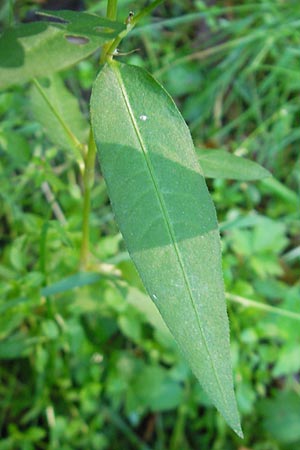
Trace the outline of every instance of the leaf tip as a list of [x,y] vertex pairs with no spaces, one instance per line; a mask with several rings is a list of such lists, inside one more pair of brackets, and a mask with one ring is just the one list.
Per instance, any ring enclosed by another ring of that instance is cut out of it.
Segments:
[[268,178],[273,178],[273,174],[268,170],[262,167],[262,176],[259,178],[263,179]]
[[244,439],[244,437],[243,430],[242,430],[240,422],[236,425],[236,426],[232,428],[233,430],[237,435],[239,437],[242,439]]
[[236,405],[236,401],[235,403],[231,405],[231,410],[229,411],[220,410],[217,406],[217,408],[225,420],[227,424],[237,435],[239,437],[242,439],[244,438],[243,430],[242,430],[239,413]]

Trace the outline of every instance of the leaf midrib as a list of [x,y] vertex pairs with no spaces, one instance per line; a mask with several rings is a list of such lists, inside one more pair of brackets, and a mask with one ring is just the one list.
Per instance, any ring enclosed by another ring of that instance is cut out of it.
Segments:
[[131,106],[121,74],[116,65],[112,62],[111,67],[115,74],[120,87],[124,102],[142,151],[154,188],[169,236],[174,248],[177,260],[181,270],[188,295],[197,319],[197,323],[204,343],[217,384],[218,385],[224,402],[228,408],[228,403],[215,367],[211,353],[209,349],[205,334],[202,328],[200,320],[187,276],[186,277],[184,266],[176,240],[164,201],[159,191],[150,159],[148,156],[148,151],[141,134],[133,112]]

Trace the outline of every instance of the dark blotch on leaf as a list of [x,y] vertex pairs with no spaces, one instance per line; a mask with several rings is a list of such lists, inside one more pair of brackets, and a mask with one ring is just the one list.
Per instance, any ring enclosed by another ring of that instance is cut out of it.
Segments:
[[90,42],[88,38],[79,36],[65,35],[65,39],[72,44],[79,45],[85,45]]
[[60,17],[54,16],[49,13],[39,11],[35,13],[38,17],[39,15],[40,20],[44,20],[49,22],[62,24],[65,25],[66,25],[70,22]]

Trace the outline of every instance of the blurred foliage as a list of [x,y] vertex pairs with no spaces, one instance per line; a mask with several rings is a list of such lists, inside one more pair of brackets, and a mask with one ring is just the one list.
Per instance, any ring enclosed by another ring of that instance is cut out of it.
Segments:
[[[232,353],[237,394],[245,435],[243,443],[231,432],[213,408],[190,372],[156,310],[146,294],[127,254],[114,221],[99,166],[92,194],[91,234],[92,252],[88,273],[78,273],[82,214],[81,176],[74,155],[63,150],[68,144],[59,143],[58,134],[50,140],[40,120],[32,91],[28,85],[0,92],[0,230],[1,248],[0,271],[0,436],[0,449],[88,449],[107,450],[128,449],[179,450],[206,449],[297,450],[300,446],[300,329],[298,321],[264,310],[228,302],[231,327]],[[299,78],[300,6],[298,1],[262,0],[256,2],[186,1],[165,2],[128,37],[120,51],[140,50],[122,58],[127,62],[142,65],[155,74],[173,96],[191,128],[195,143],[203,148],[222,148],[237,155],[244,155],[264,165],[275,177],[255,183],[217,179],[207,181],[217,208],[222,233],[226,290],[237,296],[300,314],[300,229]],[[97,72],[98,54],[62,74],[57,83],[76,97],[86,120],[91,86]],[[0,9],[0,19],[3,25],[31,18],[42,3],[6,1]],[[105,14],[106,2],[87,0],[81,5],[92,12]],[[120,2],[119,19],[125,18],[135,5],[126,0]]]

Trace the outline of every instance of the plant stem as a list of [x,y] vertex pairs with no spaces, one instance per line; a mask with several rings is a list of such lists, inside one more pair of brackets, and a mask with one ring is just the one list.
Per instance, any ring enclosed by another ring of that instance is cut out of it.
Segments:
[[143,17],[147,15],[160,4],[164,2],[166,0],[156,0],[143,9],[133,18],[132,23],[134,27]]
[[113,20],[115,21],[117,17],[117,0],[108,0],[107,4],[107,8],[106,15],[107,19]]
[[179,406],[178,411],[177,418],[173,430],[171,437],[169,446],[170,450],[179,450],[183,448],[187,448],[187,444],[185,436],[185,429],[187,417],[188,409],[188,399],[190,395],[190,383],[186,381],[184,396],[184,402]]
[[258,301],[251,300],[238,295],[227,293],[226,294],[226,298],[231,301],[235,303],[241,304],[243,306],[247,308],[253,308],[262,310],[267,312],[268,313],[272,313],[285,317],[293,319],[300,320],[300,314],[273,306],[258,302]]
[[139,450],[151,450],[151,448],[140,439],[131,429],[118,413],[106,406],[102,407],[102,412],[105,418],[115,426],[119,430],[124,434],[127,439],[131,444],[130,448],[134,447]]
[[13,10],[14,10],[13,0],[9,0],[8,11],[8,26],[11,27],[13,26],[14,16]]
[[82,233],[82,237],[80,259],[80,270],[84,270],[87,268],[89,256],[89,222],[91,202],[91,191],[94,181],[95,164],[96,148],[93,136],[92,129],[90,133],[87,153],[84,159],[83,180],[83,212]]
[[[117,17],[117,5],[118,1],[116,0],[108,0],[107,3],[107,8],[106,15],[107,19],[113,20],[115,21]],[[104,64],[106,60],[108,52],[109,49],[112,44],[113,40],[112,40],[108,42],[103,46],[102,54],[101,52],[100,64]]]
[[102,54],[100,62],[103,63],[113,58],[113,55],[120,43],[142,18],[148,14],[161,3],[166,0],[156,0],[148,6],[143,9],[134,17],[127,24],[126,29],[119,34],[114,40],[109,42],[103,49],[103,54]]

